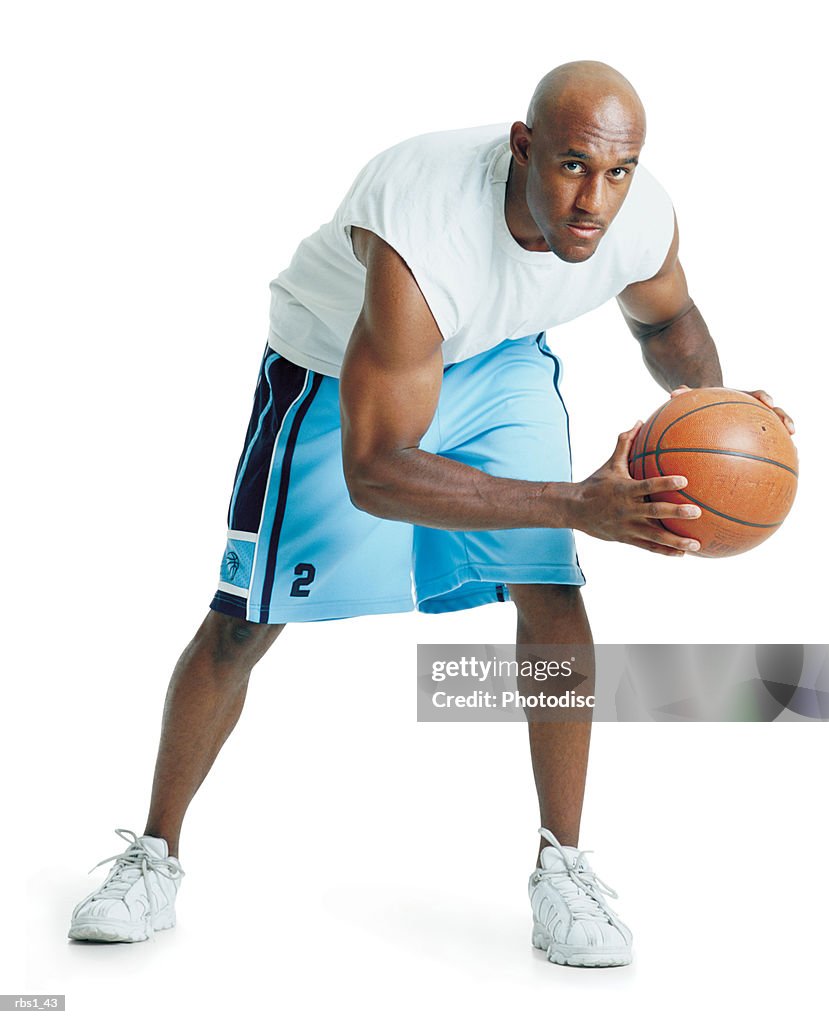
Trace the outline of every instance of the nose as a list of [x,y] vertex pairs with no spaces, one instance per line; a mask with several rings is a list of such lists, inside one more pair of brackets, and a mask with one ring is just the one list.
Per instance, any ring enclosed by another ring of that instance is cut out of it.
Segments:
[[576,207],[582,211],[595,216],[600,213],[603,207],[605,199],[605,190],[604,179],[602,175],[589,175],[586,179],[576,198]]

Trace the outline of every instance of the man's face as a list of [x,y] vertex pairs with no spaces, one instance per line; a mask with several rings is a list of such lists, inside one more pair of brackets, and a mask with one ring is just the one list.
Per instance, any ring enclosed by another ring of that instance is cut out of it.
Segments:
[[591,258],[622,204],[629,189],[644,138],[644,123],[638,112],[613,96],[592,105],[572,104],[539,126],[539,135],[532,133],[527,168],[526,201],[530,213],[551,250],[563,261],[577,263]]

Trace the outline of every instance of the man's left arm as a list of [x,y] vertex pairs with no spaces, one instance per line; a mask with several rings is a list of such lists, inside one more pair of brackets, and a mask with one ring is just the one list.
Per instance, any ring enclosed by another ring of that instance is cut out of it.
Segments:
[[[702,316],[689,295],[685,276],[678,258],[679,240],[678,229],[675,218],[673,240],[662,266],[653,278],[627,286],[617,297],[623,317],[640,344],[644,361],[654,379],[663,387],[673,393],[688,388],[723,386],[722,374],[716,347]],[[774,406],[772,399],[764,390],[746,392],[773,409],[790,432],[794,433],[794,424],[784,410]]]

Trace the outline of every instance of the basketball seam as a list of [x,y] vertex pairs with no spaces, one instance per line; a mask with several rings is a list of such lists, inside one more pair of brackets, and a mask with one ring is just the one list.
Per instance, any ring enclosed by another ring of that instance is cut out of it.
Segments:
[[650,455],[655,455],[673,453],[698,453],[723,455],[754,460],[764,462],[790,472],[797,478],[798,471],[782,463],[767,457],[731,450],[694,447],[678,447],[658,448],[651,451],[646,451],[634,457],[631,461],[645,458]]
[[695,504],[717,516],[725,519],[740,525],[761,529],[773,529],[779,527],[784,520],[771,523],[757,523],[740,519],[722,512],[704,503],[687,492],[683,490],[676,491]]

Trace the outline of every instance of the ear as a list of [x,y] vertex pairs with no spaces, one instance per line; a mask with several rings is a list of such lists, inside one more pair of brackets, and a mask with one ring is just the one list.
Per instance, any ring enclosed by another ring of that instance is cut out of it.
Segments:
[[529,162],[529,152],[532,134],[532,130],[520,120],[512,124],[510,135],[510,144],[513,157],[524,166]]

